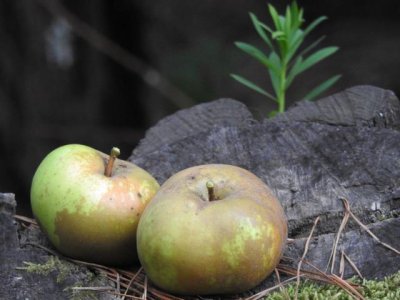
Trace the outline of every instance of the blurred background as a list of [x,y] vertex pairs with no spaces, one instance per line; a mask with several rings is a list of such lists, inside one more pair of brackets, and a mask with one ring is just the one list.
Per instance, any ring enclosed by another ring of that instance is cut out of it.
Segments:
[[[252,11],[263,21],[270,23],[267,12],[267,0],[237,0],[233,1],[201,0],[163,0],[151,1],[129,0],[110,1],[102,0],[65,1],[45,0],[2,0],[0,4],[0,166],[0,192],[15,192],[20,214],[30,215],[29,192],[31,180],[36,168],[45,155],[58,146],[70,143],[82,143],[107,153],[112,146],[119,146],[122,151],[121,158],[126,159],[148,129],[163,117],[182,108],[224,97],[230,97],[244,102],[258,119],[264,118],[270,110],[275,109],[273,103],[229,78],[229,73],[238,73],[268,89],[270,85],[265,69],[233,45],[234,41],[244,41],[265,49],[264,45],[255,32],[247,12]],[[329,17],[309,37],[309,43],[323,35],[327,36],[319,47],[334,45],[340,47],[339,52],[306,72],[296,79],[289,93],[289,104],[299,100],[308,91],[322,81],[336,74],[342,74],[340,81],[323,96],[360,84],[369,84],[392,90],[400,95],[400,2],[393,0],[370,1],[362,0],[345,1],[306,0],[297,2],[304,8],[306,24],[322,15]],[[290,1],[269,1],[281,11]]]

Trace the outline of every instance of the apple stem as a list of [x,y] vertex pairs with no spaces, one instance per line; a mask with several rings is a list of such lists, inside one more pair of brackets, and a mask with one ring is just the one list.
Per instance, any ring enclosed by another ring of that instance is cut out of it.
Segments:
[[206,185],[208,192],[208,201],[215,201],[216,199],[214,191],[214,183],[211,181],[207,181]]
[[104,175],[108,177],[111,177],[112,173],[113,166],[116,159],[120,154],[120,149],[116,147],[113,147],[111,150],[110,157],[106,166],[105,170]]

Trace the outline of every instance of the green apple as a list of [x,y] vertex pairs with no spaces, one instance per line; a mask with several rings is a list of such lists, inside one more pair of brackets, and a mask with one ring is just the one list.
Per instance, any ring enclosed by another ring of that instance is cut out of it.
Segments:
[[246,170],[235,166],[218,164],[211,164],[192,167],[177,173],[165,182],[145,210],[139,222],[137,234],[137,243],[139,259],[149,279],[157,286],[169,292],[184,295],[227,294],[243,292],[256,286],[270,274],[279,262],[287,239],[287,223],[282,206],[270,190],[258,177]]
[[145,207],[159,189],[159,184],[148,172],[131,163],[116,158],[119,153],[118,148],[113,148],[110,156],[83,145],[73,144],[59,147],[46,156],[39,166],[33,178],[31,190],[31,204],[34,215],[40,226],[51,242],[62,254],[77,259],[109,265],[129,265],[137,262],[136,241],[136,232],[139,220]]

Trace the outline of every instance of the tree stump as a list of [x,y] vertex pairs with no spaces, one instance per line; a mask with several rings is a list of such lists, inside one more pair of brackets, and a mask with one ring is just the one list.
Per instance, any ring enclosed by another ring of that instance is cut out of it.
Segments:
[[[289,237],[296,241],[288,246],[285,255],[294,258],[301,257],[305,241],[317,216],[321,220],[317,227],[306,258],[323,271],[327,268],[336,235],[344,215],[343,198],[348,200],[352,211],[365,224],[384,242],[400,250],[400,158],[400,102],[392,92],[371,86],[357,86],[315,102],[300,102],[285,113],[274,118],[257,121],[243,104],[231,99],[224,99],[202,104],[179,112],[162,120],[147,132],[146,136],[134,151],[129,160],[148,170],[162,183],[174,173],[191,166],[212,163],[222,163],[240,166],[253,172],[269,185],[283,205],[288,219]],[[336,261],[340,260],[339,254],[342,250],[353,262],[365,278],[380,278],[399,270],[400,256],[376,242],[354,222],[350,220],[339,242]],[[347,265],[344,272],[345,278],[356,274],[354,269]]]
[[[339,238],[337,234],[346,211],[342,199],[347,199],[351,210],[361,222],[383,242],[400,249],[400,113],[400,102],[392,92],[369,86],[358,86],[315,102],[301,102],[273,119],[255,120],[244,104],[231,99],[221,99],[180,111],[162,120],[147,132],[146,136],[132,154],[129,160],[148,170],[162,183],[174,173],[191,166],[210,163],[221,163],[237,165],[253,172],[269,185],[283,205],[288,219],[290,240],[285,251],[284,262],[295,267],[302,256],[308,240],[309,246],[305,258],[319,269],[330,271],[331,253],[336,240],[338,241],[333,272],[338,273],[341,253],[345,254],[365,278],[379,278],[399,271],[400,255],[373,239],[354,219],[350,219]],[[0,287],[0,299],[44,299],[50,296],[59,299],[70,299],[73,292],[72,287],[91,286],[114,287],[113,283],[82,266],[73,265],[61,256],[53,256],[36,245],[50,247],[47,240],[39,230],[28,230],[14,221],[15,203],[14,194],[0,194],[0,273],[3,283]],[[52,264],[47,274],[27,273],[25,262],[47,264]],[[274,279],[270,276],[259,286],[245,295],[252,294],[272,284]],[[347,262],[343,270],[345,278],[355,275],[357,271]],[[311,239],[307,239],[317,216],[320,220]],[[99,293],[95,296],[100,299],[116,299],[112,294]]]

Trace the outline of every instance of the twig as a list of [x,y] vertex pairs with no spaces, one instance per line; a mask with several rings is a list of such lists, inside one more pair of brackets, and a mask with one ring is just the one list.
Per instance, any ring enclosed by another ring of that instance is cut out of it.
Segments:
[[320,218],[319,216],[315,219],[314,223],[307,240],[305,246],[303,254],[298,264],[297,270],[296,281],[295,299],[297,300],[298,294],[298,290],[300,283],[300,272],[302,263],[308,251],[310,241],[313,233],[318,222]]
[[163,76],[155,69],[151,67],[128,51],[100,33],[86,23],[81,20],[63,6],[59,0],[37,0],[42,6],[50,12],[53,16],[65,19],[70,25],[77,35],[86,41],[92,46],[119,64],[138,75],[146,84],[157,90],[174,104],[180,108],[187,107],[194,105],[195,101],[184,93]]
[[38,226],[37,222],[35,221],[36,220],[25,216],[18,215],[14,215],[14,218],[20,221],[22,221],[33,225]]

